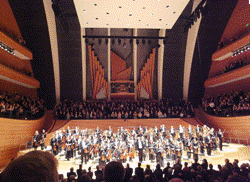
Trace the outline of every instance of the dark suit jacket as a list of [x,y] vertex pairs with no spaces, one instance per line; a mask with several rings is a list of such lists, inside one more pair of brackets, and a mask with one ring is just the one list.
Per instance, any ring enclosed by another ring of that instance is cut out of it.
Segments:
[[133,169],[132,168],[126,168],[125,171],[124,181],[126,182],[130,180],[129,179],[132,177]]
[[143,181],[144,179],[144,172],[143,168],[139,167],[135,168],[135,174],[139,177],[140,181]]
[[[139,142],[137,140],[136,144],[136,148],[138,151],[139,147],[139,143],[138,145]],[[145,145],[144,142],[140,141],[142,142],[142,149],[143,149]]]

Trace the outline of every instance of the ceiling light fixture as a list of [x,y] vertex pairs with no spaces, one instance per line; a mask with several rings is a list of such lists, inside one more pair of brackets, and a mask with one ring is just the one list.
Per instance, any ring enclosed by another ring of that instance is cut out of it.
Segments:
[[200,14],[201,12],[203,16],[207,14],[207,6],[203,4],[205,4],[207,0],[202,0],[200,3],[193,12],[188,18],[186,25],[184,27],[184,31],[187,32],[190,27],[191,29],[192,24],[193,26],[195,21],[196,23],[197,19],[199,19],[201,17]]

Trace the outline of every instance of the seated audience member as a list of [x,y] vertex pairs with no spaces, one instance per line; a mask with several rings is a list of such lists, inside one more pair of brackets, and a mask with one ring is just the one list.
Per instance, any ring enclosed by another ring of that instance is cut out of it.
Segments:
[[162,179],[163,173],[160,167],[160,164],[158,164],[157,163],[156,168],[153,174],[156,179],[157,180],[162,181]]
[[101,169],[100,171],[98,164],[96,167],[95,176],[97,177],[99,175],[103,176],[103,173]]
[[234,175],[229,176],[227,182],[247,182],[248,180],[246,177],[236,174]]
[[198,163],[198,159],[196,159],[195,158],[194,163],[193,162],[191,168],[196,171],[197,171],[197,167],[201,164]]
[[42,117],[44,114],[45,109],[43,100],[35,99],[30,97],[24,96],[21,97],[18,93],[10,93],[7,92],[0,94],[0,117],[6,117],[20,119],[34,119]]
[[145,181],[144,180],[144,171],[142,167],[141,169],[141,164],[139,161],[138,165],[139,166],[135,168],[135,174],[139,179],[141,182]]
[[74,168],[72,167],[71,166],[70,171],[71,172],[67,173],[68,180],[71,176],[72,179],[74,175],[76,178],[76,173],[74,172]]
[[249,115],[250,105],[250,93],[242,91],[238,92],[234,91],[231,91],[230,93],[218,95],[217,97],[209,98],[203,98],[202,101],[202,106],[203,110],[209,114],[218,116],[227,117],[241,116],[245,115]]
[[38,151],[32,151],[20,157],[19,157],[8,164],[8,165],[1,174],[2,176],[2,182],[57,182],[59,181],[59,177],[57,169],[58,163],[58,162],[54,156],[50,152]]
[[152,177],[152,170],[150,169],[150,165],[147,165],[145,171],[144,170],[145,175],[150,175],[148,176]]
[[125,173],[122,163],[114,161],[113,161],[109,163],[105,166],[104,173],[104,181],[107,182],[123,182],[124,178],[124,171]]
[[92,179],[93,175],[93,171],[92,173],[91,168],[90,166],[88,169],[87,175]]
[[86,101],[76,102],[65,99],[65,100],[56,105],[54,109],[54,116],[59,119],[64,119],[68,118],[73,119],[125,119],[150,118],[148,117],[155,118],[166,118],[164,117],[173,118],[194,117],[194,110],[192,104],[189,102],[181,101],[177,103],[170,102],[171,99],[164,99],[160,102],[154,101],[134,101],[128,100],[108,101],[104,100],[96,101]]
[[81,177],[82,171],[82,165],[80,163],[79,167],[80,168],[76,170],[78,179]]
[[131,177],[132,177],[133,169],[131,168],[130,167],[128,163],[127,162],[127,167],[125,168],[125,172],[124,181],[127,182],[128,182]]

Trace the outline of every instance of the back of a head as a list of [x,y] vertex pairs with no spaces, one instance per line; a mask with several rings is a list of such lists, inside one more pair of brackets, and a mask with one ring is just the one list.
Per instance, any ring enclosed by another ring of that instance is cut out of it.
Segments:
[[57,182],[59,181],[59,177],[57,169],[58,162],[52,153],[40,151],[32,151],[20,157],[19,157],[15,160],[14,160],[6,167],[2,173],[2,181],[5,182]]
[[234,175],[229,178],[228,177],[228,182],[243,182],[247,181],[247,178],[244,177],[237,174],[235,175]]
[[113,161],[109,163],[105,166],[104,172],[104,176],[105,182],[119,182],[123,181],[124,177],[124,173],[125,171],[123,165],[119,162]]
[[182,179],[178,178],[174,178],[169,181],[170,182],[184,182]]

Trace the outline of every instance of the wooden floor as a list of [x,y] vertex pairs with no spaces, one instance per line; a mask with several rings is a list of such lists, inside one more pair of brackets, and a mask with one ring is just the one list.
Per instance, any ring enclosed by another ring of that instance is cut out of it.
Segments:
[[[246,146],[239,144],[231,144],[223,143],[223,151],[213,152],[211,156],[199,156],[199,160],[200,164],[202,160],[205,157],[210,165],[211,162],[214,166],[214,169],[218,170],[217,165],[219,164],[224,165],[225,163],[225,159],[228,158],[232,163],[234,159],[238,159],[240,162],[240,164],[244,163],[248,163],[250,159],[250,146]],[[81,162],[79,154],[74,158],[69,161],[65,160],[65,155],[62,153],[56,156],[59,162],[59,169],[58,167],[59,174],[63,174],[64,176],[65,177],[70,168],[73,167],[75,172]],[[83,164],[83,169],[88,169],[88,167],[91,167],[94,172],[96,169],[98,159],[93,159],[95,160],[90,160],[87,164]],[[146,157],[146,161],[142,161],[142,166],[144,169],[148,163],[151,167],[151,169],[155,169],[156,163],[155,161],[151,162]],[[188,162],[190,167],[193,161],[192,159],[187,159],[187,156],[185,151],[183,154],[182,160],[182,164],[184,164],[184,162]],[[136,168],[139,161],[138,156],[136,156],[136,157],[132,162],[128,162],[132,168]],[[28,150],[20,151],[18,155],[22,155],[34,149],[30,149]],[[167,162],[170,162],[171,166],[175,163],[174,162],[170,160],[164,160],[164,164],[165,166]],[[126,163],[123,163],[124,167],[126,167]],[[50,150],[49,146],[46,150]]]

